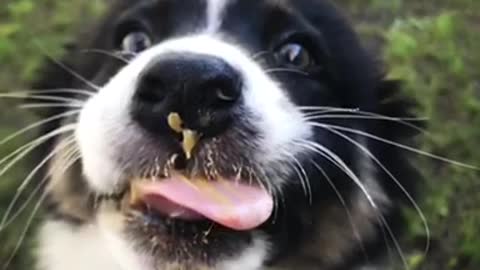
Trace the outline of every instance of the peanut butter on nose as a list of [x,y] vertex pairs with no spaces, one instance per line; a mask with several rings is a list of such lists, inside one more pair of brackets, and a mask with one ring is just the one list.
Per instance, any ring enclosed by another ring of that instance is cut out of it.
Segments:
[[168,119],[168,124],[172,130],[178,133],[182,133],[183,136],[182,147],[187,159],[191,159],[193,150],[198,143],[200,139],[198,132],[191,130],[183,128],[183,121],[178,113],[173,112],[169,114]]
[[183,130],[183,139],[182,146],[184,151],[186,155],[187,160],[191,159],[193,150],[198,143],[200,139],[200,137],[198,133],[194,131],[190,130]]
[[182,133],[183,129],[182,124],[183,126],[183,121],[178,113],[170,113],[167,120],[168,120],[168,124],[172,130],[173,130],[178,133]]

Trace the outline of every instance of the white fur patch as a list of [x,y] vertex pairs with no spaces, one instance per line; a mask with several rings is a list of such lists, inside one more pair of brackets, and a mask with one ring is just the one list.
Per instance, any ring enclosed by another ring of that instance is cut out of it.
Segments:
[[256,234],[254,238],[252,246],[243,251],[236,259],[230,260],[220,264],[218,267],[219,270],[260,270],[264,269],[263,267],[264,261],[268,254],[267,253],[268,251],[267,242],[262,235]]
[[[61,222],[48,222],[44,224],[40,233],[40,244],[37,254],[39,259],[37,263],[38,270],[87,270],[157,270],[153,265],[151,258],[138,253],[134,248],[128,245],[128,241],[122,238],[119,230],[122,222],[118,220],[119,216],[104,213],[100,215],[98,221],[94,224],[77,227]],[[213,269],[222,270],[262,270],[267,251],[267,244],[264,238],[259,235],[254,241],[254,244],[249,248],[243,251],[237,258],[223,262]]]
[[[379,208],[378,211],[382,211],[386,209],[390,206],[391,202],[387,195],[379,183],[376,175],[378,166],[372,158],[373,156],[369,149],[367,140],[364,137],[360,136],[357,139],[359,144],[358,147],[359,154],[357,160],[359,160],[358,164],[360,173],[359,177],[371,197]],[[361,194],[361,196],[366,196],[365,194]]]
[[38,269],[43,270],[83,270],[87,269],[96,270],[124,270],[135,269],[148,270],[139,262],[132,262],[135,257],[131,256],[124,256],[122,261],[115,259],[123,254],[121,253],[114,253],[111,248],[115,243],[117,250],[124,249],[125,242],[109,243],[96,225],[86,225],[78,228],[62,222],[47,222],[42,228],[40,232],[40,245],[38,249]]
[[223,13],[225,9],[228,5],[230,1],[231,0],[208,0],[207,5],[207,27],[204,31],[204,33],[216,33],[220,29],[223,19]]

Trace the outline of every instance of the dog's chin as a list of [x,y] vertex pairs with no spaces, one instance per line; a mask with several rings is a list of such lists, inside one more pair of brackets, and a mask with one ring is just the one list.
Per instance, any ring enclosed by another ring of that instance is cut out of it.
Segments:
[[146,205],[129,206],[131,196],[128,192],[120,198],[111,198],[102,200],[98,204],[97,220],[107,233],[126,243],[135,254],[144,261],[149,261],[152,269],[169,269],[178,267],[173,269],[212,269],[225,262],[235,260],[248,249],[254,246],[260,233],[256,228],[249,230],[233,230],[200,215],[181,213],[175,216],[159,212]]
[[156,260],[155,264],[170,263],[181,262],[185,264],[211,266],[215,265],[222,261],[231,259],[252,244],[253,231],[235,231],[222,226],[206,219],[193,221],[171,218],[159,215],[155,213],[128,213],[126,217],[125,233],[127,237],[132,240],[136,249]]
[[[153,269],[168,269],[179,266],[175,269],[217,269],[222,263],[235,260],[258,243],[263,230],[271,222],[274,210],[274,195],[265,188],[267,180],[259,177],[259,169],[251,164],[236,171],[233,160],[222,161],[216,158],[221,155],[205,150],[209,147],[198,148],[195,155],[190,161],[182,160],[181,169],[176,169],[173,159],[166,161],[159,175],[139,176],[144,173],[137,173],[135,177],[129,177],[124,182],[124,188],[114,195],[98,195],[95,205],[97,220],[101,221],[104,231],[113,235],[130,246],[139,257],[145,258],[153,264]],[[208,170],[208,162],[201,157],[206,158],[207,153],[214,165],[214,173]],[[159,170],[145,169],[143,171],[159,173]],[[211,210],[216,207],[222,210]]]

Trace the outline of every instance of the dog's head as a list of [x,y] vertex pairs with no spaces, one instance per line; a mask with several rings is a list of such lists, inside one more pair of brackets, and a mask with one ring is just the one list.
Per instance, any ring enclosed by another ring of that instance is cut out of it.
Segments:
[[394,117],[408,116],[406,104],[394,100],[395,85],[384,82],[375,62],[362,48],[351,27],[332,5],[325,1],[293,0],[142,0],[119,2],[99,26],[92,29],[94,36],[66,57],[66,62],[75,72],[50,73],[38,87],[64,89],[63,101],[74,101],[65,106],[79,112],[64,112],[65,120],[49,127],[50,134],[59,135],[51,149],[49,203],[53,218],[74,227],[93,226],[100,228],[117,259],[129,269],[259,269],[264,266],[317,268],[346,266],[375,255],[378,248],[384,249],[386,227],[391,232],[392,221],[397,215],[399,198],[406,189],[404,181],[414,173],[399,151],[379,144],[377,139],[399,142],[410,133],[408,124]]

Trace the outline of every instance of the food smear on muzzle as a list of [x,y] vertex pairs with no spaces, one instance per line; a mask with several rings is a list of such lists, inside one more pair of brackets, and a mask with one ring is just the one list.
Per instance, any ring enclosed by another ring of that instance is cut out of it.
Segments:
[[182,147],[185,153],[187,160],[191,159],[192,157],[192,153],[195,147],[198,143],[200,139],[200,135],[196,132],[188,129],[183,131],[183,136]]
[[168,116],[168,124],[171,129],[178,133],[182,133],[183,129],[183,121],[178,113],[170,113]]
[[273,196],[262,187],[226,180],[209,181],[202,179],[188,179],[184,176],[180,175],[175,175],[169,178],[156,181],[136,181],[132,182],[130,194],[130,201],[133,206],[143,203],[153,210],[168,217],[188,220],[197,219],[209,219],[228,228],[235,230],[250,230],[258,227],[267,221],[273,212]]
[[183,121],[181,117],[178,113],[173,112],[169,114],[167,121],[168,121],[168,124],[172,130],[183,135],[182,146],[184,152],[187,160],[192,159],[192,152],[195,147],[198,143],[200,139],[199,133],[193,130],[183,128]]

